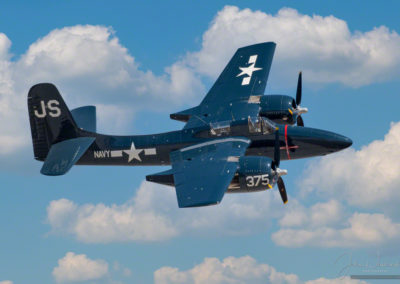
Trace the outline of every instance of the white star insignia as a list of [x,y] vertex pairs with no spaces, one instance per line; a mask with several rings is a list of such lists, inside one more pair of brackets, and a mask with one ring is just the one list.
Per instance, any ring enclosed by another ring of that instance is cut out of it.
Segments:
[[254,67],[255,63],[253,63],[248,67],[239,67],[239,68],[241,71],[242,72],[238,74],[237,77],[244,75],[249,75],[247,76],[251,77],[253,72],[257,71],[262,69],[263,68]]
[[128,159],[128,163],[132,161],[134,159],[141,161],[141,159],[139,155],[143,150],[144,149],[136,149],[134,144],[132,141],[131,148],[128,150],[123,150],[123,152],[129,155]]

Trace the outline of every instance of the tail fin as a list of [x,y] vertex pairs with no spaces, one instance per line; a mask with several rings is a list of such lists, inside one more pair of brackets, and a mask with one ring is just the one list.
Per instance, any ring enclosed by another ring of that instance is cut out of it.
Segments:
[[35,159],[43,161],[46,158],[51,146],[54,144],[62,141],[79,137],[78,128],[70,112],[56,87],[52,84],[46,83],[42,83],[34,86],[29,90],[28,97],[28,106],[32,137]]

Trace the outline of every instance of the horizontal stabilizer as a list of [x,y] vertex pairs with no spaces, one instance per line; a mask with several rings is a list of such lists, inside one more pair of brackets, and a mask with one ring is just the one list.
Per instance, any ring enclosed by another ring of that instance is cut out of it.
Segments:
[[71,110],[71,113],[78,127],[84,130],[91,132],[96,132],[96,107],[94,106],[84,106]]
[[170,114],[170,118],[178,121],[187,122],[190,118],[193,115],[197,114],[198,110],[198,107],[195,107],[182,111],[176,113]]
[[174,173],[172,169],[170,169],[165,171],[149,175],[145,176],[147,181],[161,184],[170,186],[174,186],[174,180],[173,173]]
[[78,161],[87,150],[90,146],[96,139],[93,137],[81,137],[63,141],[52,145],[43,165],[41,171],[42,174],[52,176],[62,175],[68,172],[73,165]]

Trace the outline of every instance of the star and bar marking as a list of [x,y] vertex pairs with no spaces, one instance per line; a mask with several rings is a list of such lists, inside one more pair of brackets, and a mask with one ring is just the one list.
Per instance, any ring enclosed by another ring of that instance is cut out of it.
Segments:
[[138,149],[134,146],[136,145],[132,141],[130,149],[118,150],[108,150],[94,151],[94,158],[114,158],[123,157],[123,153],[127,154],[128,156],[128,163],[132,161],[133,160],[138,160],[140,163],[142,160],[140,156],[141,153],[144,152],[144,155],[156,155],[156,148]]

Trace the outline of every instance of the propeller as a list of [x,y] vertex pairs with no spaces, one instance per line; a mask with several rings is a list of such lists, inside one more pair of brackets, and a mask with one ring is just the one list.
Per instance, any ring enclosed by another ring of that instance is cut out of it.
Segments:
[[301,119],[301,114],[309,112],[307,111],[309,110],[305,107],[302,107],[300,106],[302,97],[302,72],[299,72],[297,87],[296,96],[295,105],[293,105],[294,111],[290,113],[297,116],[296,121],[298,126],[304,126],[304,122],[302,118]]
[[297,125],[303,127],[304,127],[304,122],[301,116],[299,116],[301,115],[297,116]]
[[283,179],[281,177],[282,175],[286,175],[287,174],[287,170],[281,169],[279,168],[280,162],[280,149],[279,132],[279,128],[275,128],[275,136],[274,155],[274,159],[272,163],[272,168],[274,171],[275,175],[279,176],[278,177],[277,183],[280,194],[283,201],[285,205],[288,201],[286,190]]
[[302,92],[302,72],[300,71],[299,73],[297,86],[296,97],[296,104],[299,105],[301,104]]
[[277,181],[278,188],[283,202],[285,205],[288,201],[285,185],[282,178],[280,176]]

